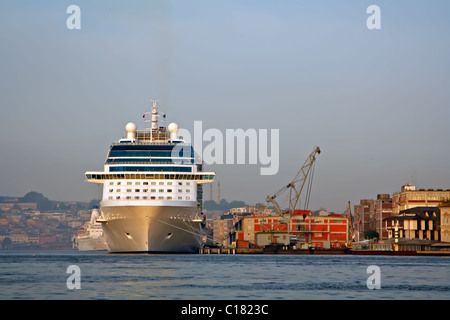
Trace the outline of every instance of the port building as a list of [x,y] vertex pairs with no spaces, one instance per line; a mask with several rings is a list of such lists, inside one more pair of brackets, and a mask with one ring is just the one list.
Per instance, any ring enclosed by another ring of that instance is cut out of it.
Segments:
[[400,211],[409,209],[415,207],[436,207],[440,205],[443,201],[450,199],[450,189],[416,189],[416,186],[409,184],[402,186],[401,191],[393,194],[392,199],[392,205],[393,215],[397,215],[400,214]]
[[387,223],[387,230],[389,234],[389,238],[399,239],[400,238],[426,240],[433,240],[438,241],[440,240],[439,227],[439,208],[435,207],[415,207],[400,211],[399,215],[389,217],[385,219]]
[[386,239],[389,237],[386,225],[385,219],[393,215],[392,203],[392,199],[389,194],[378,194],[376,199],[361,199],[359,204],[354,206],[354,219],[353,219],[356,236],[357,239],[364,239],[366,231],[373,230],[378,232],[380,239]]
[[446,242],[450,242],[450,204],[446,204],[448,205],[444,205],[440,206],[440,225],[441,241]]
[[410,183],[402,186],[400,192],[394,193],[391,198],[388,194],[378,194],[376,200],[372,199],[361,199],[359,204],[354,206],[354,217],[353,221],[358,240],[364,239],[364,234],[369,230],[376,230],[379,235],[379,240],[395,239],[428,240],[450,242],[450,206],[448,203],[450,199],[450,189],[418,189]]
[[311,212],[306,210],[296,210],[293,215],[289,218],[278,216],[256,215],[244,217],[235,225],[235,233],[234,238],[239,248],[239,242],[252,246],[283,245],[292,245],[299,249],[306,249],[311,248],[320,249],[345,248],[349,240],[348,237],[349,223],[348,218],[341,215],[331,214],[327,213],[322,215],[311,215]]

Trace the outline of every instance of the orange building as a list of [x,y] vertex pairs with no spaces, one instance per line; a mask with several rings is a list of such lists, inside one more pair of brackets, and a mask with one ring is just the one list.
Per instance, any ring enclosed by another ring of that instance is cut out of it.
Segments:
[[247,241],[252,244],[258,246],[263,246],[271,244],[294,245],[299,248],[306,249],[310,247],[317,248],[345,248],[348,241],[348,233],[349,227],[347,218],[340,215],[311,215],[309,211],[295,211],[291,219],[286,221],[280,216],[270,216],[256,215],[242,218],[236,225],[235,240]]
[[281,216],[254,215],[252,216],[243,217],[235,226],[235,240],[240,241],[248,241],[250,244],[258,246],[263,246],[274,243],[275,244],[289,244],[289,239],[288,226],[285,222],[284,224]]
[[339,248],[345,248],[349,239],[348,237],[349,229],[348,218],[336,214],[320,215],[311,215],[309,211],[295,211],[290,224],[290,233],[296,237],[301,244],[306,244],[311,247],[320,249]]

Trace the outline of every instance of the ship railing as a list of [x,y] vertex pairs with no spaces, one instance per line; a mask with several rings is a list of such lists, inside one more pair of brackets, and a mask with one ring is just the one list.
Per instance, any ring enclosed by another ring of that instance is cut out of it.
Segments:
[[137,141],[136,139],[136,142],[113,142],[112,145],[147,145],[150,143],[153,145],[172,145],[174,146],[180,144],[166,141]]

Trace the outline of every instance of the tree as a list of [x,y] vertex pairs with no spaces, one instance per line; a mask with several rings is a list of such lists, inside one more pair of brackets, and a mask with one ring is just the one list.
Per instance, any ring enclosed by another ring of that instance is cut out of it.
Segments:
[[52,207],[51,201],[40,193],[33,191],[32,191],[28,193],[21,199],[21,202],[36,202],[37,204],[38,210],[44,211],[46,210],[50,210]]
[[365,239],[369,239],[378,238],[379,240],[379,234],[376,230],[370,229],[372,230],[368,230],[364,232],[364,237]]
[[234,200],[229,203],[229,208],[235,208],[242,207],[246,207],[247,205],[244,201]]
[[89,203],[88,208],[89,206],[89,209],[99,208],[100,202],[102,200],[96,199],[92,199]]
[[203,209],[213,211],[218,210],[223,211],[227,211],[231,208],[249,206],[243,201],[234,200],[229,203],[224,199],[221,199],[220,203],[218,205],[215,201],[211,200],[204,201],[203,205]]
[[204,201],[203,206],[204,209],[213,211],[215,210],[219,210],[219,206],[215,201],[211,200],[206,200],[208,201]]
[[42,194],[34,191],[30,191],[32,192],[28,192],[23,198],[22,196],[21,202],[37,202],[37,201],[42,199],[45,198]]
[[2,242],[2,248],[5,249],[11,245],[12,241],[9,237],[5,237]]

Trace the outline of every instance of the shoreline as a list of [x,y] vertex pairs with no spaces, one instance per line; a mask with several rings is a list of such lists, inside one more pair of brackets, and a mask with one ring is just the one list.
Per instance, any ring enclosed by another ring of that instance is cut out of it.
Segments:
[[317,249],[313,250],[301,249],[283,249],[283,247],[277,247],[275,248],[204,248],[200,249],[198,254],[265,254],[263,255],[270,254],[274,255],[278,254],[285,255],[362,255],[405,256],[450,256],[450,251],[387,251],[365,250],[332,249]]

